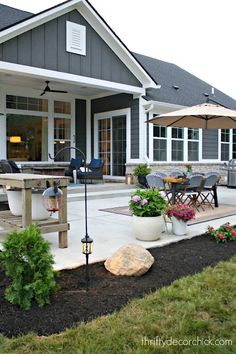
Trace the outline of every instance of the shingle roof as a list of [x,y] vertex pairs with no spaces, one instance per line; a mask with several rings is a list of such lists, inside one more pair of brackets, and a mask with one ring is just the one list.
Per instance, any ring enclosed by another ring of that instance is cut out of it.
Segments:
[[176,65],[139,54],[133,53],[136,58],[144,67],[151,76],[161,85],[161,89],[147,89],[147,95],[144,97],[148,100],[151,100],[169,103],[186,106],[191,106],[205,102],[207,98],[204,94],[209,94],[209,98],[221,104],[233,109],[236,109],[236,100],[227,95],[215,88],[214,89],[214,96],[212,93],[212,86]]
[[0,30],[4,28],[12,25],[18,22],[28,18],[32,16],[33,14],[29,12],[28,12],[13,8],[12,7],[1,4],[0,5]]

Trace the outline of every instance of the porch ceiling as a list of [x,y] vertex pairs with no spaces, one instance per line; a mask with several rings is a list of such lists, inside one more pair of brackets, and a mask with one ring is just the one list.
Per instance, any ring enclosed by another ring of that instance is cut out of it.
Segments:
[[[32,89],[33,93],[40,96],[44,89],[46,84],[44,78],[41,79],[37,78],[25,77],[12,74],[4,73],[0,73],[0,85],[7,85],[21,88],[23,87],[28,90]],[[68,95],[72,95],[80,97],[90,98],[91,97],[95,97],[99,95],[103,95],[105,96],[111,94],[111,91],[105,90],[99,89],[101,88],[88,87],[82,84],[76,84],[74,83],[70,84],[66,82],[59,82],[48,79],[51,83],[49,85],[51,89],[56,90],[63,90],[68,91]],[[50,95],[57,95],[57,93],[47,93],[42,97],[50,97]],[[62,95],[67,95],[66,93]]]

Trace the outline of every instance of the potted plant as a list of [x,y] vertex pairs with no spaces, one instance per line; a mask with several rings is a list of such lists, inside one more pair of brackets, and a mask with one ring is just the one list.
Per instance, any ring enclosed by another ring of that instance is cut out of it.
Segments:
[[148,164],[139,164],[139,165],[135,167],[133,171],[133,175],[137,177],[138,179],[139,185],[146,188],[147,186],[146,176],[151,172],[151,168],[146,165]]
[[186,172],[186,177],[191,177],[192,173],[192,165],[190,164],[186,164],[185,166],[187,171]]
[[133,228],[137,239],[145,241],[151,241],[158,240],[162,231],[164,230],[165,222],[164,224],[163,212],[167,207],[167,203],[164,199],[162,193],[154,189],[149,189],[143,190],[137,189],[131,196],[131,198],[129,202],[129,206],[132,213],[133,223]]
[[185,235],[187,232],[187,222],[195,218],[195,210],[187,205],[183,204],[177,204],[170,206],[166,211],[167,216],[171,219],[172,223],[172,229],[174,234],[177,235]]

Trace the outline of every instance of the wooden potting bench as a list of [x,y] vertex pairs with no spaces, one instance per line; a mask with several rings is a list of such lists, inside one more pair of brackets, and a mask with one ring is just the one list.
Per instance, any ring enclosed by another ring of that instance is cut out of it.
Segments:
[[[4,235],[13,229],[24,229],[32,223],[37,223],[42,233],[58,232],[59,238],[59,248],[64,248],[68,247],[68,242],[67,233],[69,229],[69,225],[67,222],[67,188],[70,179],[67,177],[35,174],[15,173],[11,173],[7,174],[0,174],[0,185],[16,188],[20,188],[22,191],[22,216],[15,216],[9,211],[0,211],[0,224],[2,231],[0,228],[0,235]],[[32,222],[32,188],[39,189],[47,189],[47,180],[52,187],[55,181],[63,193],[63,203],[61,208],[58,213],[58,219],[54,218],[49,218],[46,220]]]

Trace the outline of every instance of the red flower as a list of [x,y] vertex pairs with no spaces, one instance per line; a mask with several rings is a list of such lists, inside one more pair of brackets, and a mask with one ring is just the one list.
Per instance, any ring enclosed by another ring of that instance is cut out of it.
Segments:
[[214,230],[214,227],[209,227],[209,230],[212,231]]
[[220,234],[217,236],[219,240],[220,238],[221,240],[225,238],[225,236],[221,234]]
[[232,232],[232,236],[235,236],[236,238],[236,232],[234,232],[236,231]]

